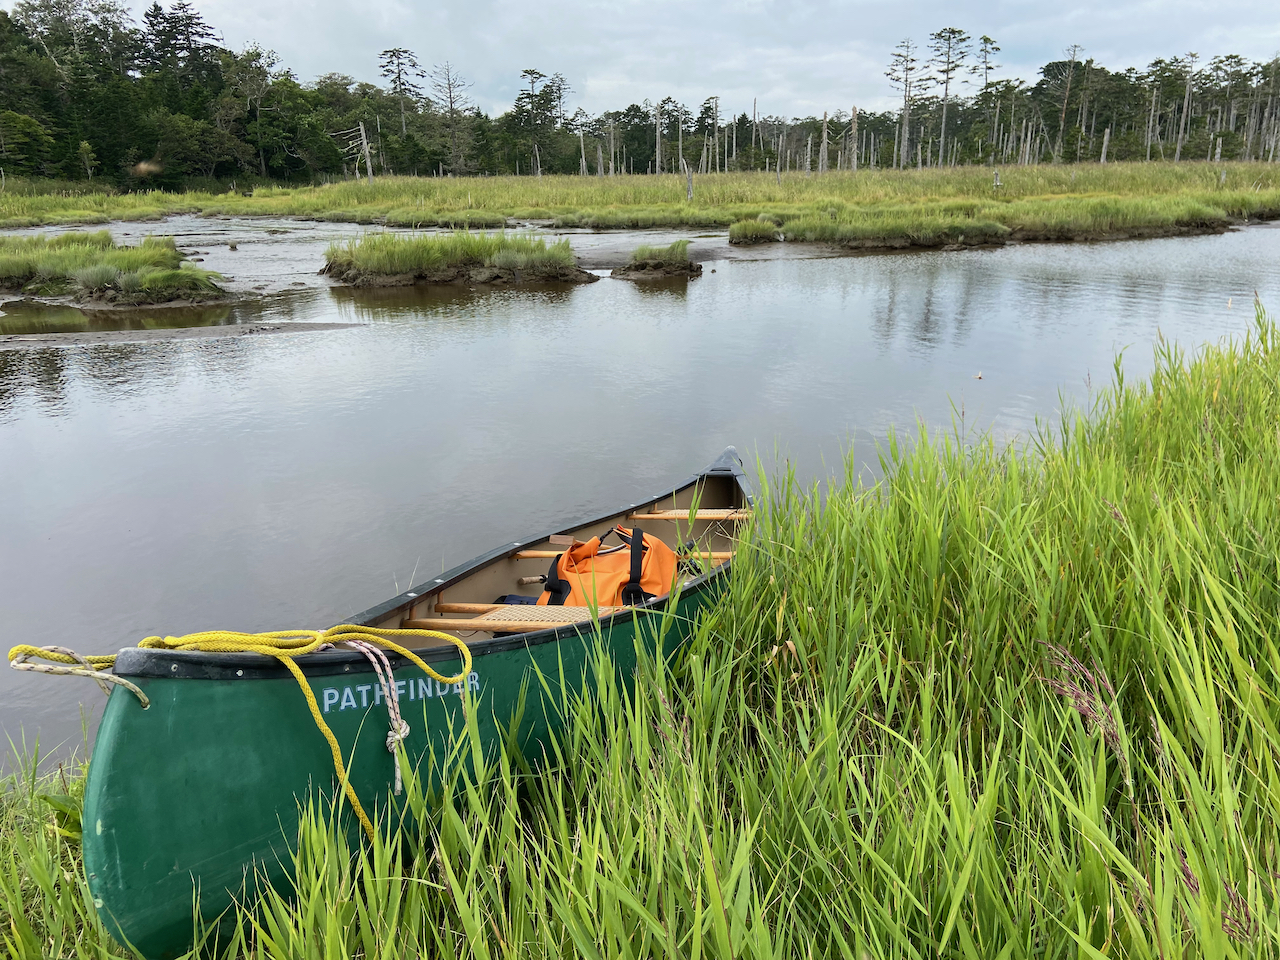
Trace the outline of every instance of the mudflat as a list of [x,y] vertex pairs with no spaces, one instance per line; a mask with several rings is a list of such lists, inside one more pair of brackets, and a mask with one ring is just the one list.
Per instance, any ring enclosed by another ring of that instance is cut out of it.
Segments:
[[275,334],[328,331],[363,326],[363,324],[320,322],[296,322],[291,321],[137,330],[87,331],[0,335],[0,350],[41,349],[46,348],[148,341],[243,337]]

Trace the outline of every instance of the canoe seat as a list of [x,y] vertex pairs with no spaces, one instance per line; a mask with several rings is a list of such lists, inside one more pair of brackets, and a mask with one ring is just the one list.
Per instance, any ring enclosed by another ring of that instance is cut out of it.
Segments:
[[[477,617],[478,620],[501,620],[510,622],[533,623],[575,623],[592,619],[592,609],[586,606],[543,606],[514,604],[506,605]],[[622,607],[598,607],[597,611],[600,618],[626,608]]]

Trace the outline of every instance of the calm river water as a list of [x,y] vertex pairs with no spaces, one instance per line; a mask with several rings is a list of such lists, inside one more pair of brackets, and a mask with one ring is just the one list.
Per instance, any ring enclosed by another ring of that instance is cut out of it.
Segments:
[[[1253,319],[1252,294],[1280,309],[1280,227],[1255,227],[1221,236],[1126,243],[824,259],[716,260],[693,283],[646,287],[612,279],[571,290],[438,294],[409,290],[354,292],[271,276],[275,290],[305,284],[223,318],[352,322],[363,326],[328,331],[0,352],[0,641],[67,645],[83,652],[110,652],[148,634],[329,625],[489,547],[660,490],[707,463],[729,444],[771,466],[784,457],[808,480],[831,475],[851,444],[859,462],[875,463],[875,445],[891,429],[910,433],[918,420],[943,428],[962,412],[967,426],[1015,438],[1110,380],[1117,350],[1131,376],[1146,373],[1159,334],[1188,346],[1245,333]],[[89,680],[18,674],[0,669],[0,733],[31,748],[72,750],[100,713],[103,697]],[[312,276],[323,248],[318,233],[303,263],[298,275]]]

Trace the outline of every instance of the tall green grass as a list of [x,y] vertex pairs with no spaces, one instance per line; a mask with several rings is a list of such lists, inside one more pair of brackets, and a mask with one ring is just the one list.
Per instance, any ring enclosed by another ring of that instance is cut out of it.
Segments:
[[109,219],[151,219],[169,213],[292,217],[416,227],[495,228],[514,220],[545,220],[560,226],[608,229],[666,227],[725,227],[764,215],[783,225],[788,239],[865,243],[868,224],[882,223],[890,242],[943,243],[984,230],[988,239],[998,239],[1005,230],[1041,237],[1108,236],[1212,228],[1243,219],[1280,217],[1280,167],[1272,163],[1185,163],[1001,167],[999,188],[990,168],[839,171],[821,175],[744,173],[696,176],[693,202],[685,201],[686,179],[680,176],[423,178],[393,177],[297,188],[259,188],[250,196],[208,193],[0,192],[0,228],[50,223],[99,222]]
[[[1280,328],[1262,315],[1246,339],[1188,355],[1163,342],[1145,383],[1116,380],[1086,415],[1068,414],[1021,446],[999,446],[989,437],[921,432],[884,447],[885,481],[864,487],[849,464],[843,483],[821,493],[785,475],[764,486],[724,597],[673,662],[642,656],[635,682],[620,683],[608,662],[598,662],[585,698],[564,703],[565,725],[540,773],[511,753],[485,756],[474,721],[461,735],[430,798],[410,779],[408,831],[357,851],[324,815],[304,817],[293,897],[272,897],[240,914],[225,953],[266,957],[930,958],[1273,957],[1280,953],[1280,655],[1275,628],[1280,585]],[[42,832],[20,798],[5,805],[0,855],[0,937],[14,956],[119,954],[93,925],[67,839]],[[18,902],[32,935],[17,946],[10,925]]]
[[688,251],[691,241],[687,239],[682,239],[665,246],[660,246],[643,245],[635,249],[631,255],[628,266],[633,267],[645,265],[664,267],[678,267],[687,266],[690,262]]
[[458,231],[447,234],[404,235],[374,232],[342,244],[331,244],[326,253],[327,271],[339,275],[354,273],[367,276],[428,275],[456,268],[487,266],[531,273],[553,273],[577,266],[568,239],[548,244],[545,239],[522,234],[487,234]]
[[34,236],[0,236],[0,289],[23,290],[38,294],[75,293],[88,296],[101,296],[109,291],[120,299],[132,302],[163,301],[186,295],[216,293],[218,274],[198,269],[185,262],[172,237],[146,236],[138,246],[116,246],[107,230],[90,233],[73,232],[54,237]]

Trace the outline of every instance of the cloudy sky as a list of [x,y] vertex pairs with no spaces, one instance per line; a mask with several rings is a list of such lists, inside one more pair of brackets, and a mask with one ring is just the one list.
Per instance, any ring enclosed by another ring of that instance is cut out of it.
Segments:
[[1026,0],[904,0],[890,3],[855,0],[733,0],[365,0],[193,0],[233,50],[254,40],[276,51],[304,82],[330,70],[377,81],[377,53],[393,45],[411,48],[424,65],[450,60],[473,83],[473,97],[484,110],[499,113],[512,103],[523,67],[565,74],[574,90],[569,103],[593,113],[671,94],[691,106],[716,93],[728,109],[750,111],[753,96],[765,114],[804,115],[855,103],[862,109],[879,109],[892,102],[892,91],[883,74],[893,45],[906,36],[924,42],[929,32],[947,25],[994,37],[1001,46],[1001,75],[1034,79],[1036,68],[1074,43],[1106,67],[1143,66],[1155,58],[1194,51],[1206,58],[1228,52],[1265,60],[1280,52],[1280,4],[1273,0],[1094,0],[1071,3]]

